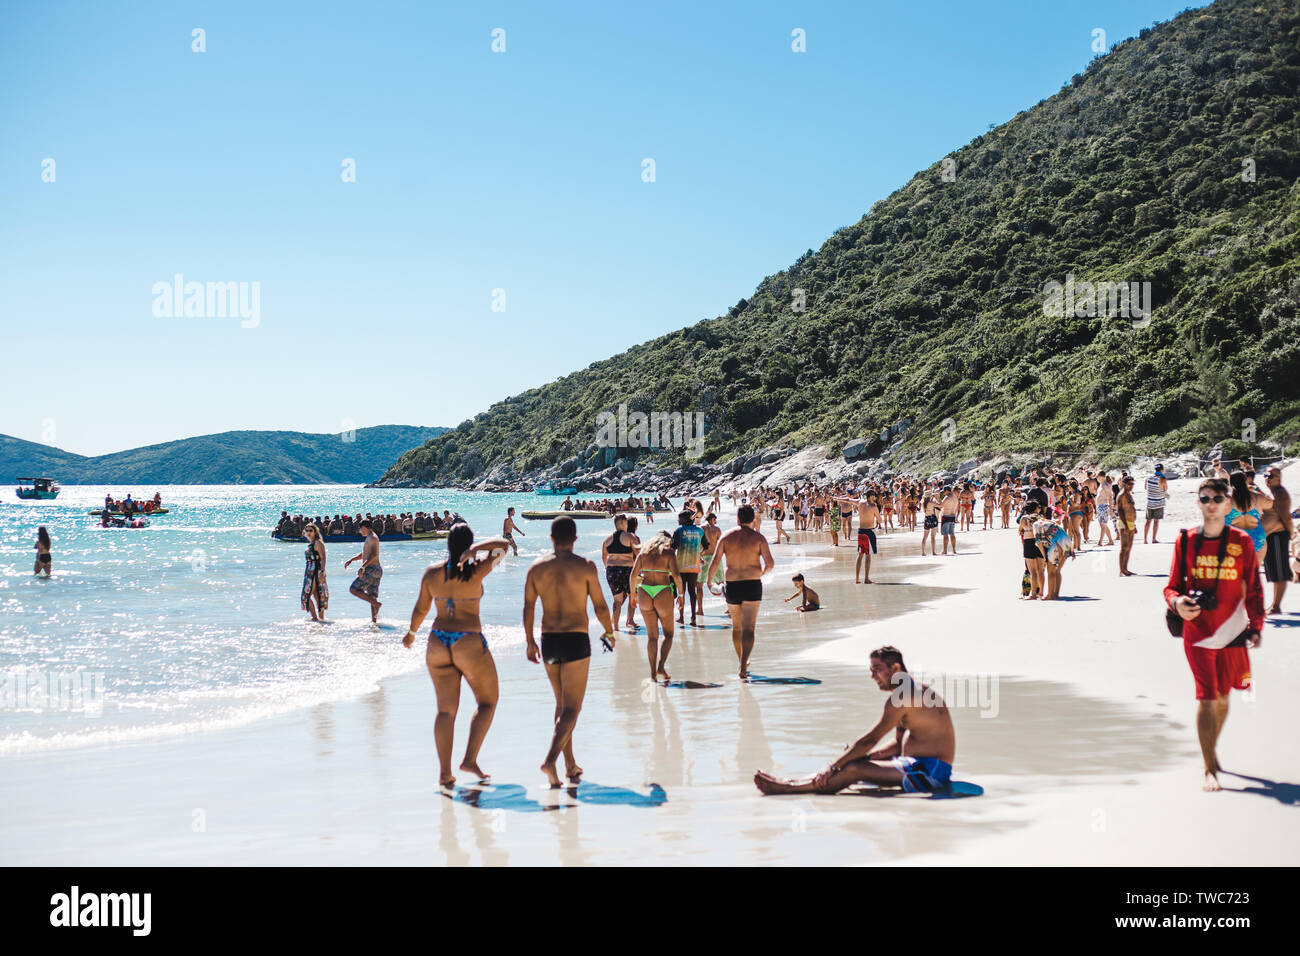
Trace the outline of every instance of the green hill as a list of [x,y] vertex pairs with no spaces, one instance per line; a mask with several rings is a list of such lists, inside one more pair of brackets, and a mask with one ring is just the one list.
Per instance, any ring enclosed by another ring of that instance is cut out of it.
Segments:
[[[597,415],[625,402],[634,410],[701,411],[707,415],[704,462],[717,462],[764,447],[826,444],[831,452],[902,419],[912,420],[898,455],[924,449],[936,465],[989,453],[1051,449],[1197,449],[1239,434],[1253,419],[1258,437],[1290,442],[1300,431],[1300,185],[1300,6],[1292,0],[1217,0],[1118,44],[1055,94],[952,153],[955,175],[945,182],[944,157],[781,273],[766,278],[724,316],[676,331],[503,402],[398,459],[381,483],[434,485],[468,481],[501,464],[526,472],[576,456],[591,462]],[[1118,317],[1044,314],[1044,283],[1150,282],[1150,324]],[[791,308],[802,288],[807,311]]]
[[354,434],[317,434],[283,431],[234,431],[164,443],[96,457],[86,457],[0,434],[0,473],[13,477],[50,476],[65,484],[232,484],[327,483],[362,484],[373,480],[398,454],[447,430],[442,428],[389,425],[356,429]]

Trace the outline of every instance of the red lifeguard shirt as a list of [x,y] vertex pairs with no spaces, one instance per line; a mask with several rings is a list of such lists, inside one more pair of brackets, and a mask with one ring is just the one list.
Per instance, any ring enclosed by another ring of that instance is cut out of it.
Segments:
[[1220,537],[1205,538],[1199,530],[1189,531],[1186,539],[1196,552],[1191,559],[1184,551],[1184,537],[1181,533],[1176,541],[1169,579],[1164,591],[1166,602],[1172,608],[1174,601],[1190,589],[1215,590],[1218,605],[1212,610],[1203,610],[1197,617],[1183,622],[1183,638],[1188,645],[1210,648],[1224,648],[1247,629],[1262,630],[1265,618],[1262,587],[1259,578],[1258,559],[1251,539],[1243,530],[1224,525],[1228,540],[1222,567],[1218,560]]

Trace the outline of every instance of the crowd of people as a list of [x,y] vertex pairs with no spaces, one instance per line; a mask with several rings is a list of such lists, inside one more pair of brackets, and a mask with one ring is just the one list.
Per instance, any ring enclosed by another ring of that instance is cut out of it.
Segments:
[[449,529],[462,518],[445,509],[441,515],[436,512],[422,512],[374,515],[368,512],[354,515],[340,514],[312,517],[299,514],[291,515],[284,510],[271,534],[283,538],[300,538],[304,536],[304,530],[309,524],[314,525],[321,536],[354,536],[364,533],[360,530],[363,522],[369,521],[374,533],[381,536],[385,535],[427,533]]
[[[1098,547],[1118,546],[1118,571],[1125,577],[1140,519],[1145,542],[1157,543],[1170,480],[1159,465],[1142,483],[1144,513],[1139,515],[1135,475],[1082,466],[1068,471],[1042,467],[951,481],[905,476],[823,486],[811,482],[732,490],[736,524],[719,528],[722,495],[685,500],[673,531],[658,530],[642,539],[638,513],[647,499],[622,499],[634,508],[613,513],[614,527],[601,543],[598,563],[574,553],[576,523],[563,515],[550,524],[551,551],[533,561],[524,584],[524,625],[528,660],[545,665],[555,698],[551,741],[541,768],[553,785],[560,785],[560,759],[571,784],[584,773],[573,756],[573,733],[582,707],[592,647],[587,630],[589,605],[604,629],[603,646],[612,651],[619,634],[645,630],[648,680],[674,685],[667,666],[677,627],[698,625],[707,593],[725,599],[740,680],[748,680],[764,578],[775,566],[772,548],[792,541],[790,532],[829,534],[833,547],[856,534],[855,584],[868,584],[879,535],[920,531],[922,555],[957,554],[958,535],[975,530],[1016,530],[1023,546],[1022,598],[1058,599],[1064,562],[1095,538]],[[1249,680],[1245,647],[1257,646],[1263,617],[1279,611],[1286,584],[1296,576],[1294,515],[1278,467],[1270,467],[1260,488],[1250,467],[1229,471],[1218,462],[1197,493],[1205,520],[1199,532],[1179,537],[1166,596],[1171,614],[1187,625],[1188,657],[1203,705],[1198,719],[1209,790],[1217,786],[1214,746],[1226,715],[1226,692]],[[460,770],[486,778],[477,758],[497,704],[497,672],[478,617],[484,579],[515,546],[514,509],[508,510],[500,537],[476,543],[469,525],[446,512],[447,558],[426,570],[403,644],[409,647],[428,614],[435,616],[425,655],[438,703],[435,731],[442,786],[452,786],[452,735],[462,677],[468,682],[477,704]],[[946,786],[955,745],[945,708],[912,714],[906,701],[887,704],[882,722],[933,722],[933,746],[872,750],[881,736],[873,730],[822,772],[802,781],[783,781],[759,772],[754,781],[763,793],[829,792],[863,781],[923,790]],[[362,549],[344,564],[361,563],[349,592],[369,605],[377,621],[382,574],[378,541],[393,516],[396,531],[423,515],[358,517],[355,522],[337,519],[363,537]],[[319,620],[328,606],[323,535],[336,526],[319,520],[301,526],[308,545],[301,605]],[[898,649],[885,647],[872,654],[873,675],[882,689],[909,680]],[[801,614],[819,610],[822,598],[801,573],[794,574],[792,600]],[[1273,606],[1265,612],[1257,570],[1260,566],[1274,586]],[[1231,643],[1232,653],[1212,653],[1225,646],[1223,608],[1231,610]],[[1203,594],[1238,579],[1245,585],[1224,592],[1218,605]],[[281,523],[291,529],[297,519],[284,514]]]
[[653,522],[655,512],[672,510],[671,501],[663,494],[652,497],[631,497],[607,499],[580,499],[576,501],[567,495],[561,506],[563,511],[597,511],[612,515],[623,512],[643,513],[648,521]]
[[152,499],[135,500],[129,492],[124,499],[115,499],[109,494],[104,497],[104,512],[116,512],[125,517],[130,517],[137,514],[150,514],[162,508],[162,497],[160,493],[156,493]]

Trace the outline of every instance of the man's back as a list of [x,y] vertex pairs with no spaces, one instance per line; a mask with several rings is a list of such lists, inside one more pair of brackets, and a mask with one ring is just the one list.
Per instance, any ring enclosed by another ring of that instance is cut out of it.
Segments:
[[763,535],[745,526],[737,526],[722,534],[718,546],[718,551],[726,561],[725,580],[730,581],[760,578],[762,569],[761,564],[762,555],[767,552],[770,565],[771,561],[766,539]]
[[569,552],[546,555],[535,560],[528,573],[528,578],[541,600],[543,610],[541,628],[543,632],[585,632],[587,628],[588,579],[596,570],[592,561]]

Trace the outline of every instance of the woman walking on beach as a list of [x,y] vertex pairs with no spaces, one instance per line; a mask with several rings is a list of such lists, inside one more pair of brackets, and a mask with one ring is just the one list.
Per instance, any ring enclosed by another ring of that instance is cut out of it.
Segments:
[[[631,577],[647,631],[647,653],[651,681],[671,679],[665,668],[667,658],[672,646],[674,631],[673,611],[676,594],[684,594],[683,582],[679,572],[671,537],[664,533],[659,533],[642,547],[633,566]],[[659,628],[663,628],[663,645],[659,645]]]
[[45,526],[39,526],[37,533],[37,538],[34,546],[37,552],[35,561],[34,574],[39,576],[43,572],[46,577],[50,577],[52,568],[51,547],[51,539]]
[[328,606],[329,598],[326,576],[326,549],[317,525],[310,522],[302,529],[308,543],[305,554],[306,561],[300,599],[302,608],[310,613],[312,622],[324,622],[324,613]]
[[[410,647],[431,606],[436,604],[436,614],[427,643],[426,663],[434,686],[438,710],[433,730],[440,767],[439,786],[447,789],[456,783],[451,771],[453,736],[463,677],[474,695],[477,707],[470,724],[464,759],[458,768],[484,780],[490,777],[477,765],[478,754],[493,718],[498,699],[498,680],[495,663],[482,632],[479,610],[484,578],[505,556],[511,544],[501,537],[474,544],[471,527],[462,522],[453,526],[447,539],[447,560],[430,566],[425,572],[402,646]],[[487,558],[476,559],[477,554],[487,551]]]
[[1024,512],[1018,522],[1018,526],[1026,569],[1030,580],[1031,591],[1025,598],[1029,600],[1039,599],[1043,595],[1044,585],[1044,559],[1035,534],[1034,525],[1039,516],[1037,503],[1031,501],[1026,504]]

